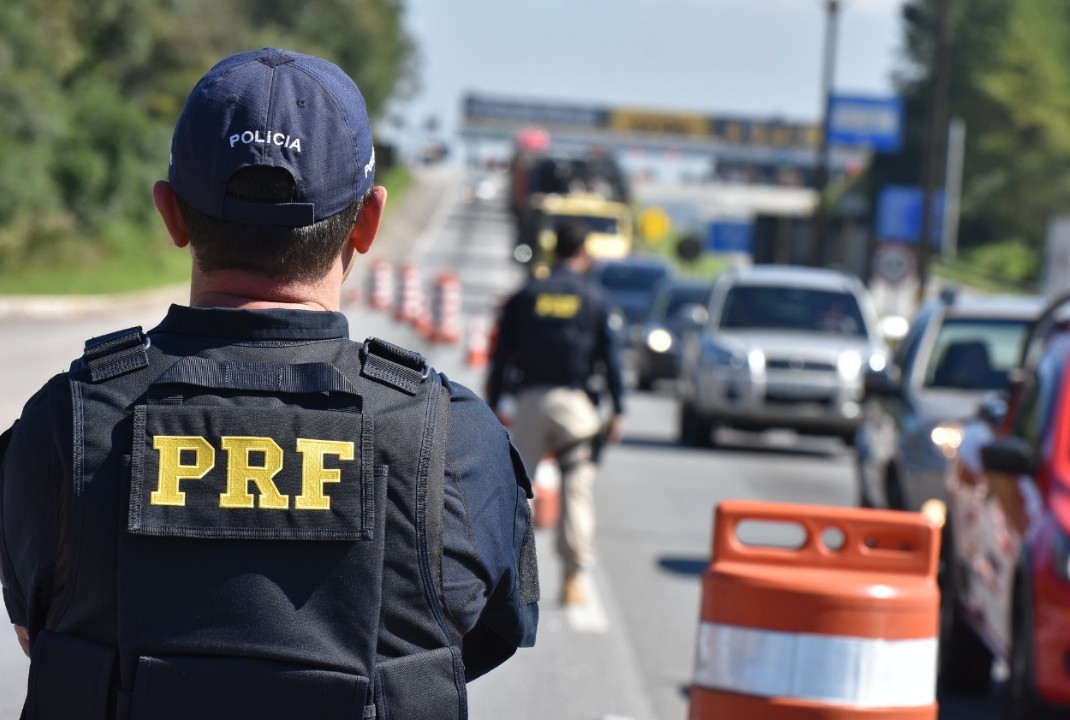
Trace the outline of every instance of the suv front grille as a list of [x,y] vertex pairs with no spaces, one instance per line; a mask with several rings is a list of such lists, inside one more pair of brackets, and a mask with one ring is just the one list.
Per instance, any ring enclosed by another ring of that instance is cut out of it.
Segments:
[[785,359],[781,358],[768,358],[766,362],[766,367],[771,369],[799,371],[815,371],[832,372],[836,370],[835,365],[827,362],[811,360],[800,358]]

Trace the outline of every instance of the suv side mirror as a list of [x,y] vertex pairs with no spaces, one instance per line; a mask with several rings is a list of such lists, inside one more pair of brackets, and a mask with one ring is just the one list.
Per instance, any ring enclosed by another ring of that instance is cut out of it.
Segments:
[[1006,415],[1008,407],[1008,400],[1006,391],[990,391],[983,396],[978,408],[978,416],[994,428],[999,426],[1003,421]]
[[882,397],[899,397],[902,393],[902,386],[899,371],[894,365],[890,365],[883,370],[866,370],[863,377],[863,383],[864,391],[867,396]]
[[1009,436],[999,438],[983,446],[980,451],[982,466],[989,471],[1017,476],[1022,474],[1031,475],[1035,472],[1035,464],[1032,454],[1032,449],[1026,441],[1020,437]]
[[709,316],[708,311],[705,306],[698,304],[688,304],[681,307],[675,315],[682,319],[694,328],[698,328],[706,324]]

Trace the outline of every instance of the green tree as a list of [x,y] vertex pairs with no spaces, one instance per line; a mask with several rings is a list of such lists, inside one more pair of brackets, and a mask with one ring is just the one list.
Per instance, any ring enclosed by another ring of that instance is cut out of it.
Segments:
[[271,45],[319,54],[332,59],[359,81],[372,117],[377,117],[391,97],[411,90],[415,79],[415,47],[404,29],[402,0],[326,0],[312,4],[273,0],[10,0],[0,4],[0,100],[5,110],[0,115],[0,269],[0,279],[33,264],[68,262],[82,265],[118,255],[144,253],[161,232],[149,198],[152,181],[165,175],[171,131],[191,86],[216,60],[230,53]]
[[[1065,211],[1070,194],[1070,8],[1061,0],[955,0],[951,16],[952,44],[948,101],[949,117],[961,117],[967,125],[959,245],[967,254],[991,245],[1017,246],[1031,262],[1016,263],[1016,279],[1033,279],[1038,271],[1047,224],[1052,215]],[[913,0],[904,7],[904,59],[895,80],[908,105],[909,139],[903,155],[876,163],[872,177],[875,186],[891,177],[898,182],[918,183],[920,176],[923,131],[928,100],[933,43],[932,21],[939,0]]]

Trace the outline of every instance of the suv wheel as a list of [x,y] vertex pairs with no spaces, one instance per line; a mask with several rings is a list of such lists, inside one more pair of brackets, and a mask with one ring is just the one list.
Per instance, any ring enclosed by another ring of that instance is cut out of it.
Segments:
[[886,507],[890,509],[901,510],[906,509],[906,500],[898,470],[891,464],[886,468],[885,483],[885,497]]
[[957,596],[959,586],[962,580],[952,544],[954,538],[948,521],[942,530],[940,583],[941,597],[940,607],[939,676],[941,684],[952,692],[969,695],[981,695],[988,690],[991,680],[993,655],[989,649],[962,616]]
[[689,403],[681,402],[679,416],[679,437],[682,444],[695,447],[710,447],[714,445],[713,435],[716,424],[713,419],[699,414]]

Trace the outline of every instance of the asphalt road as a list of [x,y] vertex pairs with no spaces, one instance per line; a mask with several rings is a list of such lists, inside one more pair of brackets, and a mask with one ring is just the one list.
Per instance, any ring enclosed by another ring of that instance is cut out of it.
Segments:
[[[825,505],[848,505],[854,496],[850,452],[837,441],[773,433],[757,435],[723,433],[719,450],[684,449],[675,444],[675,402],[664,387],[652,393],[630,394],[623,443],[606,451],[597,486],[597,565],[590,581],[591,599],[584,607],[565,609],[556,602],[560,578],[551,529],[539,529],[537,537],[543,598],[537,648],[520,651],[515,658],[469,687],[472,720],[516,719],[595,720],[675,720],[687,717],[702,588],[700,577],[709,564],[714,507],[725,498],[750,498]],[[412,260],[428,280],[441,270],[457,271],[462,282],[464,323],[477,316],[489,317],[500,298],[520,281],[520,272],[509,262],[510,225],[498,199],[483,203],[460,203],[463,177],[435,170],[421,186],[423,194],[392,219],[369,259]],[[0,318],[0,425],[8,425],[32,390],[78,355],[84,338],[131,324],[155,325],[170,301],[183,301],[181,288],[162,293],[75,313],[39,310],[33,316],[13,314]],[[354,339],[376,334],[420,350],[454,379],[480,390],[485,370],[468,365],[465,345],[431,344],[386,312],[368,309],[366,273],[349,285],[347,311]],[[17,718],[24,694],[27,666],[13,635],[0,636],[0,720]],[[973,700],[941,696],[941,720],[993,720],[997,696]]]

